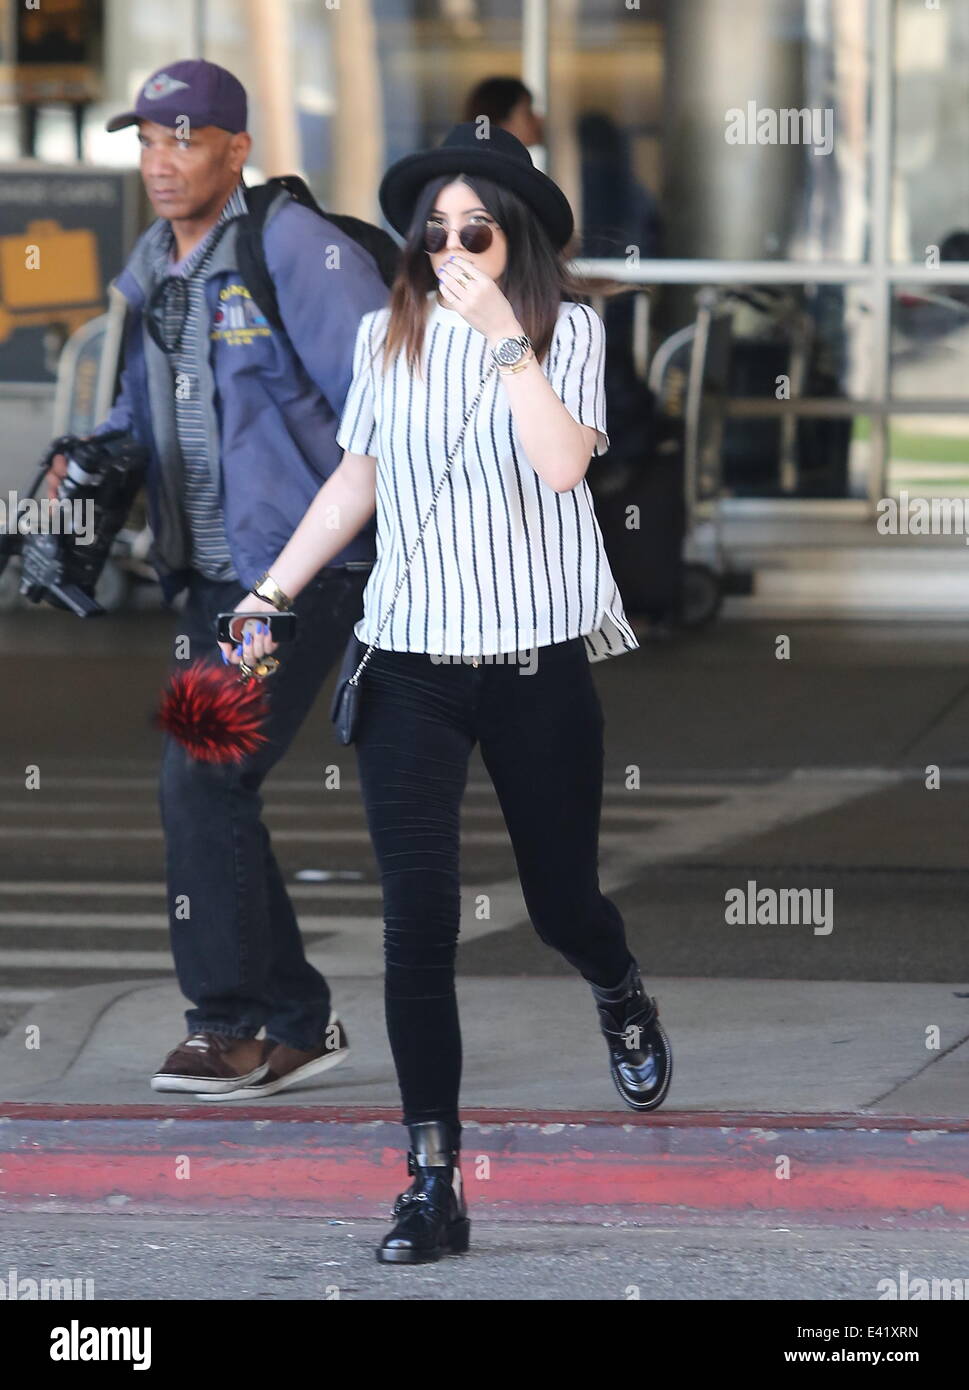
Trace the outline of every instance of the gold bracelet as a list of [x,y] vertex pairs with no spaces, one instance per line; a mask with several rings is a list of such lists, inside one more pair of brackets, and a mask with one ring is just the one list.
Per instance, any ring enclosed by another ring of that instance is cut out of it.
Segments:
[[289,611],[292,607],[292,602],[267,571],[250,589],[253,594],[263,599],[280,612]]
[[502,369],[498,367],[498,374],[503,375],[514,374],[520,372],[529,366],[531,362],[535,359],[534,353],[531,353],[524,358],[522,362],[513,366]]

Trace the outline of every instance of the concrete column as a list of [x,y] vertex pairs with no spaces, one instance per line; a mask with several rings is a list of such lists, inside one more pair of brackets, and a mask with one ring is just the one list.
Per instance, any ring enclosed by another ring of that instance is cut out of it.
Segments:
[[669,256],[750,259],[783,257],[797,210],[799,151],[787,145],[726,143],[727,112],[755,101],[758,109],[803,107],[803,0],[677,0],[668,7],[665,99],[665,206],[667,222],[666,250]]

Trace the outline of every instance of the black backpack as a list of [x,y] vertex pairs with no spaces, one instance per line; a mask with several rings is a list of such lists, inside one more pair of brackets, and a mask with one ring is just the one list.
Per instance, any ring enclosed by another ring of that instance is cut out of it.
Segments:
[[325,218],[356,243],[372,257],[385,284],[389,287],[395,277],[400,258],[399,248],[387,232],[356,217],[323,211],[303,179],[295,175],[271,178],[266,184],[244,190],[249,213],[238,219],[237,249],[239,269],[255,303],[273,327],[283,329],[275,287],[267,265],[263,237],[268,209],[281,190],[287,192],[294,201]]

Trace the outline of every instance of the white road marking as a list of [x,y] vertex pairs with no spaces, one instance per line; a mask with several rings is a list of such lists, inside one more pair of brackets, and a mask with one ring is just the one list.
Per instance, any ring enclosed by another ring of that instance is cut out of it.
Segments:
[[[122,913],[27,911],[2,910],[0,914],[0,928],[28,928],[46,930],[153,930],[168,931],[168,917],[163,913]],[[368,928],[373,918],[348,916],[307,915],[300,913],[299,918],[300,925],[305,932],[343,931],[350,932]]]
[[[864,768],[851,771],[806,770],[764,781],[705,782],[674,787],[650,785],[646,795],[680,795],[685,802],[703,795],[715,796],[715,804],[686,806],[644,816],[654,822],[648,829],[610,830],[603,838],[599,872],[603,891],[611,895],[637,879],[644,867],[707,852],[869,795],[874,785],[905,781],[906,773]],[[308,951],[315,964],[334,977],[381,972],[382,926],[379,884],[287,884],[294,900],[314,900],[319,909],[330,896],[372,903],[370,916],[299,915],[304,931],[336,933]],[[0,950],[0,967],[18,968],[173,971],[167,951]],[[518,878],[476,885],[466,877],[462,892],[462,941],[476,939],[521,923],[529,930]],[[17,911],[0,911],[0,928],[26,925],[42,929],[70,925],[79,930],[107,927],[120,931],[142,925],[163,930],[166,924],[165,912],[123,913]],[[165,886],[160,883],[57,883],[23,880],[5,885],[6,894],[40,892],[53,896],[151,894],[164,904]],[[0,839],[29,838],[162,841],[162,829],[70,827],[0,828]],[[320,845],[370,843],[366,831],[326,828],[310,830],[283,829],[272,832],[274,841]],[[464,846],[508,845],[507,834],[503,830],[464,830]],[[488,898],[489,918],[478,919],[479,896]],[[115,783],[131,786],[131,779],[109,779]],[[63,779],[65,785],[77,787],[77,779]],[[315,784],[303,782],[299,786],[315,790]]]
[[107,971],[135,971],[148,970],[173,973],[172,959],[168,951],[136,951],[90,950],[53,951],[25,949],[0,949],[0,968],[15,969],[54,969],[66,971],[92,969]]
[[[97,880],[75,881],[27,880],[9,881],[2,883],[2,894],[9,896],[23,896],[44,895],[69,897],[80,896],[126,897],[145,896],[164,898],[167,890],[164,882],[109,882]],[[382,896],[379,884],[341,881],[287,884],[288,895],[295,900],[334,897],[348,899],[378,899]]]
[[[158,777],[107,777],[91,775],[68,776],[48,773],[41,766],[40,785],[35,789],[27,789],[21,779],[0,776],[0,790],[19,793],[10,806],[21,806],[20,793],[34,797],[42,796],[45,788],[77,789],[82,788],[106,788],[135,790],[157,790]],[[635,791],[607,777],[604,789],[604,799],[608,801],[610,797],[633,801],[641,797],[655,796],[665,798],[689,800],[695,797],[718,796],[731,789],[730,783],[703,780],[684,782],[663,783],[648,778],[648,769],[641,769],[644,785]],[[262,790],[268,801],[275,792],[292,792],[332,799],[353,792],[358,798],[361,790],[357,779],[345,778],[339,788],[326,788],[322,773],[320,779],[277,779],[270,775],[263,784]],[[494,788],[489,780],[468,780],[465,791],[470,796],[494,796]],[[739,781],[736,786],[748,786],[748,781]]]
[[[638,879],[644,867],[705,853],[863,797],[872,792],[872,779],[863,773],[857,777],[809,778],[785,777],[769,783],[730,786],[719,805],[696,808],[690,817],[665,819],[646,834],[612,832],[603,839],[600,861],[600,881],[604,894],[612,895]],[[461,940],[474,940],[518,925],[530,930],[518,878],[474,888],[465,881],[462,897]],[[383,970],[377,934],[342,934],[306,952],[318,968],[333,977],[371,974]],[[475,918],[476,892],[488,895],[490,919],[481,922]],[[904,774],[889,774],[887,781],[904,781]]]
[[[55,825],[42,827],[0,827],[0,840],[28,840],[109,841],[114,842],[163,841],[162,828],[68,827]],[[271,829],[273,843],[304,843],[317,845],[333,843],[371,845],[367,829],[336,829],[329,826],[321,826],[309,830]],[[508,845],[508,837],[505,831],[483,831],[469,830],[462,835],[463,844],[487,847]]]
[[[79,801],[72,799],[70,804],[37,801],[35,794],[25,795],[23,801],[0,800],[0,814],[20,815],[24,814],[96,816],[102,818],[109,814],[119,814],[129,819],[136,814],[158,819],[155,806],[136,801],[124,802]],[[316,801],[301,806],[290,803],[274,804],[266,797],[265,807],[270,827],[285,818],[324,821],[331,816],[342,816],[348,812],[363,818],[363,806],[359,801],[353,800],[339,804],[320,796]],[[691,815],[696,807],[689,805],[653,807],[634,805],[631,793],[628,805],[604,805],[601,814],[603,821],[652,821],[658,816]],[[462,806],[462,818],[500,819],[500,808],[496,800],[494,805]],[[32,834],[47,834],[47,826],[34,826]]]

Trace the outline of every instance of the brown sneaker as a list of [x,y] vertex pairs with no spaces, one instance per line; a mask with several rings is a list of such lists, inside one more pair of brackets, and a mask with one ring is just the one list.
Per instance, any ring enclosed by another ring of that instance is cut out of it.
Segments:
[[265,1075],[254,1083],[244,1083],[237,1089],[210,1096],[200,1095],[200,1099],[249,1099],[272,1095],[338,1065],[348,1056],[349,1047],[345,1029],[336,1015],[331,1015],[322,1046],[314,1051],[302,1051],[268,1039],[263,1042],[264,1056],[267,1066]]
[[191,1035],[168,1055],[159,1070],[150,1081],[153,1090],[217,1094],[231,1091],[260,1079],[267,1071],[263,1042],[256,1038],[236,1038],[216,1033],[203,1032]]

